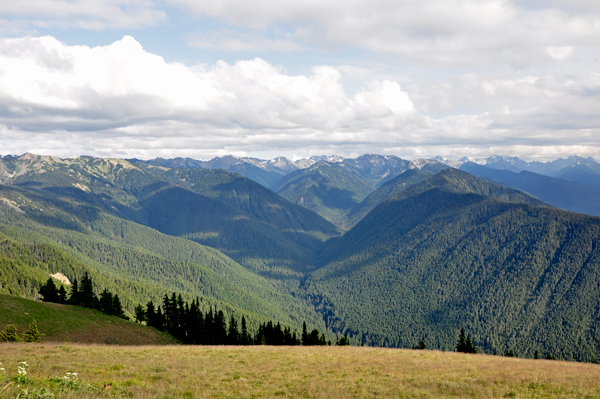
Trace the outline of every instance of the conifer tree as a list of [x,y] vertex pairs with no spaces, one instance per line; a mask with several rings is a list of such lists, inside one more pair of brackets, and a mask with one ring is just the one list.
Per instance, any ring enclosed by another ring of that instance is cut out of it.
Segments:
[[151,300],[146,304],[145,319],[146,321],[148,326],[157,327],[156,312],[152,300]]
[[69,304],[79,306],[81,302],[80,299],[80,293],[79,291],[78,280],[74,278],[71,287],[71,291],[70,296],[67,302]]
[[307,329],[306,323],[304,320],[303,324],[302,337],[302,345],[306,346],[309,345]]
[[319,339],[318,344],[322,346],[325,346],[327,342],[326,343],[326,338],[324,333],[322,333]]
[[467,338],[465,345],[465,353],[477,354],[477,350],[475,347],[472,343],[470,335],[468,335]]
[[79,291],[79,305],[88,308],[92,308],[92,309],[96,307],[97,298],[93,291],[93,283],[87,272],[86,272],[83,277],[81,281],[81,285]]
[[117,293],[113,296],[112,311],[112,315],[114,315],[120,318],[127,320],[129,320],[129,318],[125,313]]
[[55,285],[52,277],[50,277],[44,285],[39,289],[39,294],[43,296],[43,301],[46,302],[59,303],[59,293]]
[[186,321],[187,339],[189,343],[198,345],[203,343],[203,322],[204,322],[202,313],[200,309],[199,300],[197,297],[196,301],[192,301],[192,304],[189,308],[187,319]]
[[464,327],[461,327],[461,328],[458,341],[456,348],[457,352],[460,352],[465,353],[466,351],[466,336],[465,332]]
[[426,345],[424,340],[424,336],[420,341],[417,347],[417,349],[421,350],[425,350],[426,349]]
[[63,285],[61,285],[58,291],[58,293],[59,303],[64,304],[66,304],[68,300],[67,297],[67,293]]
[[42,334],[40,333],[38,327],[37,322],[34,318],[29,324],[28,326],[28,330],[23,334],[23,339],[27,342],[41,342],[42,338]]
[[250,345],[250,336],[248,333],[246,324],[246,320],[244,316],[245,315],[242,315],[241,324],[241,344],[244,345]]
[[109,315],[114,315],[115,311],[113,305],[113,295],[105,288],[101,293],[99,299],[97,303],[97,309],[102,312]]
[[219,310],[216,315],[214,322],[214,329],[213,331],[216,345],[225,345],[227,342],[227,331],[225,317],[223,311]]
[[154,327],[161,331],[165,331],[166,321],[161,309],[158,305],[155,317],[156,323]]
[[339,339],[339,340],[336,344],[336,345],[341,346],[348,346],[350,345],[349,340],[346,333],[343,337]]
[[216,343],[214,331],[214,318],[212,306],[211,305],[208,312],[205,317],[204,322],[205,337],[204,338],[204,344],[208,345],[212,345]]
[[230,345],[239,345],[240,343],[240,338],[237,325],[237,321],[235,319],[233,315],[231,315],[229,325],[227,336],[227,344]]
[[139,304],[134,308],[135,321],[139,323],[146,321],[146,315],[144,310],[141,304]]
[[9,324],[11,325],[6,325],[4,330],[0,333],[0,342],[16,342],[20,341],[20,339],[18,335],[16,327],[14,324]]

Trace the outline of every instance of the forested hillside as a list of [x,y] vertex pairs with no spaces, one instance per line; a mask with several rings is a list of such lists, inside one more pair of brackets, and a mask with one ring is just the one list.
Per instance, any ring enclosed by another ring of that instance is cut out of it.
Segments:
[[[600,219],[531,204],[534,200],[516,192],[484,182],[477,191],[472,189],[478,178],[450,169],[385,200],[343,237],[331,243],[324,266],[304,281],[304,292],[325,315],[327,325],[337,331],[347,331],[371,344],[407,347],[414,345],[423,337],[430,347],[453,349],[457,329],[462,325],[472,335],[475,345],[488,353],[512,350],[519,356],[532,356],[534,351],[549,352],[563,358],[587,361],[600,355],[600,337],[597,333],[600,323],[598,298],[600,294]],[[482,195],[481,191],[495,194],[496,198]],[[497,197],[516,200],[522,203],[501,200]]]
[[384,184],[378,188],[360,203],[354,206],[347,212],[346,219],[346,226],[351,227],[361,220],[380,203],[390,196],[406,189],[430,177],[435,172],[430,172],[426,170],[410,169]]
[[0,212],[3,222],[0,226],[3,244],[0,259],[3,266],[0,274],[1,292],[34,298],[39,287],[45,282],[49,274],[61,272],[70,279],[80,279],[84,272],[89,272],[100,290],[107,288],[114,292],[119,292],[125,306],[131,312],[134,306],[149,299],[160,300],[165,291],[181,291],[189,301],[199,295],[207,306],[213,304],[229,312],[247,315],[253,325],[268,318],[282,321],[299,327],[304,319],[315,325],[321,325],[315,311],[304,302],[292,297],[287,288],[277,281],[268,280],[248,270],[218,251],[184,239],[164,235],[150,228],[112,216],[95,207],[72,199],[12,186],[0,186]]
[[[27,154],[0,160],[0,293],[35,298],[50,274],[61,273],[73,281],[88,272],[100,291],[107,289],[118,294],[130,315],[137,304],[160,303],[166,292],[181,292],[185,302],[198,304],[204,313],[213,306],[240,320],[243,315],[252,329],[270,319],[299,330],[303,321],[329,335],[349,333],[352,341],[373,345],[413,347],[423,338],[428,348],[454,349],[459,329],[464,326],[478,348],[489,353],[512,350],[519,356],[532,356],[535,350],[566,359],[600,359],[600,282],[600,219],[557,209],[523,192],[498,185],[436,162],[421,160],[408,163],[398,158],[370,155],[351,160],[336,159],[336,164],[315,161],[308,168],[290,173],[280,188],[295,202],[310,198],[315,209],[349,230],[343,236],[340,229],[316,213],[280,196],[248,178],[219,169],[174,168],[84,157],[67,160]],[[281,159],[278,167],[294,170]]]
[[273,189],[281,196],[296,204],[300,205],[317,213],[333,223],[341,227],[345,225],[344,215],[349,209],[358,204],[376,188],[368,180],[361,178],[338,165],[321,161],[308,168],[292,172],[279,182]]
[[[46,196],[46,201],[54,201],[58,208],[65,212],[61,217],[49,218],[46,213],[37,212],[36,217],[45,223],[76,230],[81,227],[67,225],[70,212],[88,212],[85,218],[93,220],[98,210],[151,227],[166,234],[187,238],[222,251],[247,268],[265,274],[296,274],[312,268],[316,251],[327,238],[340,234],[337,228],[316,214],[300,206],[291,203],[247,178],[220,170],[186,169],[168,169],[143,165],[143,170],[123,160],[107,160],[82,157],[69,160],[27,154],[21,157],[3,160],[2,180],[9,184],[28,188],[31,192]],[[70,205],[69,200],[79,200],[79,205]],[[50,193],[56,196],[48,200]]]

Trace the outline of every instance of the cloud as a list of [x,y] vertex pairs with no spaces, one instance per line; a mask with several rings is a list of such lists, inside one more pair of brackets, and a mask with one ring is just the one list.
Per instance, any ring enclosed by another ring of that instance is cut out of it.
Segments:
[[[581,155],[596,155],[600,147],[600,118],[597,114],[597,100],[600,93],[600,73],[574,74],[562,73],[509,77],[469,73],[438,84],[413,84],[405,88],[392,79],[372,80],[364,68],[316,66],[306,75],[290,75],[285,69],[258,58],[230,63],[220,62],[191,66],[170,62],[145,50],[134,38],[128,36],[107,46],[69,46],[49,36],[36,38],[0,39],[0,144],[3,153],[19,154],[27,151],[64,156],[88,155],[143,158],[183,156],[206,158],[227,153],[268,157],[335,153],[348,156],[367,152],[388,153],[409,157],[459,154],[477,156],[517,153],[540,157],[571,149]],[[345,74],[360,83],[354,92],[347,92],[343,82]],[[440,113],[438,117],[426,115]]]
[[342,73],[332,66],[315,66],[310,75],[289,76],[283,69],[258,58],[229,64],[221,61],[213,65],[198,65],[190,67],[177,63],[167,63],[160,57],[145,51],[136,40],[128,36],[110,45],[100,47],[68,46],[52,37],[0,39],[0,122],[9,132],[11,145],[19,141],[23,147],[31,144],[31,138],[42,134],[60,137],[66,133],[74,137],[68,144],[82,143],[80,150],[89,153],[112,151],[133,153],[151,148],[222,148],[236,146],[263,146],[270,142],[277,146],[292,142],[318,143],[325,139],[340,143],[372,140],[356,130],[366,129],[379,132],[393,131],[410,122],[414,113],[413,104],[398,83],[386,80],[365,82],[364,87],[353,95],[347,95],[342,84]]
[[191,0],[169,0],[199,16],[215,18],[233,27],[263,31],[271,27],[284,25],[292,32],[291,39],[299,43],[326,49],[361,48],[393,59],[401,64],[415,64],[441,67],[486,66],[502,64],[520,68],[530,65],[564,60],[577,46],[597,46],[600,41],[600,8],[593,1],[580,1],[575,5],[559,0],[546,4],[538,1],[524,1],[516,3],[504,0],[401,0],[376,0],[368,2],[352,0],[342,2],[335,0],[292,0],[284,2],[273,0],[259,0],[252,2],[237,0],[209,0],[200,2]]
[[10,29],[2,29],[9,32],[21,31],[33,28],[46,28],[50,27],[67,28],[73,27],[94,30],[100,30],[112,28],[137,28],[155,25],[166,20],[166,12],[157,9],[153,1],[147,0],[21,0],[0,2],[0,15],[10,18]]
[[261,34],[254,34],[244,33],[232,30],[222,30],[199,34],[193,39],[187,42],[190,47],[217,49],[234,52],[239,51],[258,51],[273,50],[281,52],[288,52],[306,50],[306,47],[292,40],[286,39],[272,39]]

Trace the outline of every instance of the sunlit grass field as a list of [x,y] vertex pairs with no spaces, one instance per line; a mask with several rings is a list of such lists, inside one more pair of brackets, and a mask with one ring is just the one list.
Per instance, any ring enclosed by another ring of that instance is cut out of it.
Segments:
[[[593,364],[511,358],[432,351],[403,350],[357,347],[285,347],[137,346],[108,346],[104,345],[5,343],[0,345],[0,360],[6,371],[0,379],[0,398],[33,397],[85,398],[106,397],[162,398],[246,398],[265,397],[330,398],[392,397],[396,398],[455,397],[487,398],[498,397],[537,398],[600,398],[600,366]],[[18,364],[24,361],[29,365],[25,381],[15,381]],[[69,372],[77,373],[76,381],[61,378]]]

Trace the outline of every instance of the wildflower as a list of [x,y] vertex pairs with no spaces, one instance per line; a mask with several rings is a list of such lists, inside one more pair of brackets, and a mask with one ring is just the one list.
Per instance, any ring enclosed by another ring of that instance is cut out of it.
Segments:
[[27,371],[29,367],[29,366],[27,362],[20,362],[18,368],[17,372],[19,377],[24,377],[27,375]]

